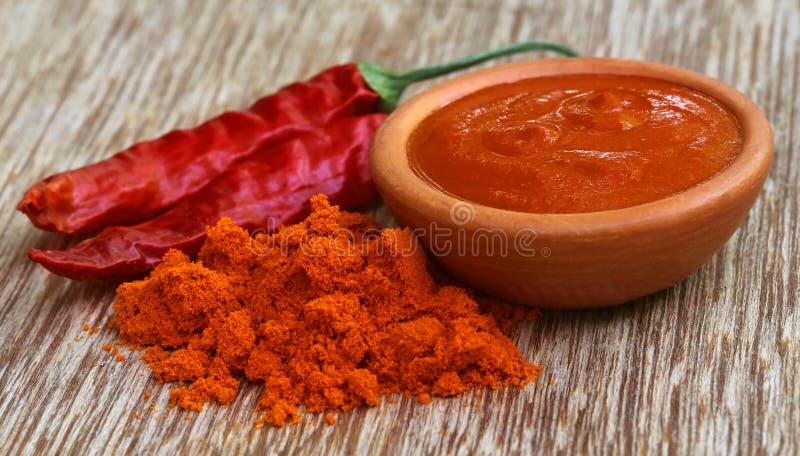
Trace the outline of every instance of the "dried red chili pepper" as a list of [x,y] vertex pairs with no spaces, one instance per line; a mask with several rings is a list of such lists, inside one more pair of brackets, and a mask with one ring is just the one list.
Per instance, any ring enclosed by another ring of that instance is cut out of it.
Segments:
[[354,63],[331,68],[302,83],[295,83],[261,99],[246,111],[227,112],[190,130],[175,130],[155,140],[140,143],[96,164],[51,176],[33,185],[18,204],[18,209],[28,215],[33,224],[43,229],[69,234],[90,232],[110,225],[127,224],[146,220],[168,208],[186,196],[195,193],[239,160],[245,158],[263,145],[280,141],[342,117],[363,115],[378,110],[378,96],[365,85]]
[[[477,54],[446,64],[397,73],[370,63],[344,65],[327,70],[306,83],[293,84],[259,101],[247,111],[226,113],[192,130],[173,132],[153,141],[142,143],[97,164],[48,178],[32,187],[18,206],[37,226],[66,233],[85,232],[108,226],[99,235],[64,251],[30,250],[29,257],[57,274],[81,280],[137,275],[156,265],[167,248],[178,248],[190,254],[201,244],[205,234],[203,228],[226,214],[245,227],[256,228],[271,220],[288,224],[305,215],[307,198],[316,193],[327,193],[332,201],[348,210],[375,197],[367,164],[367,148],[373,132],[383,115],[376,112],[393,110],[405,88],[412,83],[471,66],[493,58],[531,50],[548,50],[573,57],[575,51],[547,42],[524,42]],[[109,226],[146,220],[158,213],[162,214],[147,222],[129,227]]]
[[354,208],[368,203],[376,197],[368,167],[368,150],[373,133],[387,115],[377,113],[356,118],[338,119],[325,128],[306,132],[294,139],[260,149],[249,158],[216,179],[204,189],[182,201],[157,217],[136,225],[108,227],[94,237],[65,250],[48,252],[34,249],[29,252],[30,258],[57,274],[79,280],[132,276],[143,273],[155,266],[168,249],[177,248],[191,255],[195,254],[205,239],[205,227],[214,223],[223,215],[230,217],[239,225],[251,230],[258,228],[277,228],[282,224],[294,223],[307,215],[309,198],[318,193],[327,194],[332,203]]

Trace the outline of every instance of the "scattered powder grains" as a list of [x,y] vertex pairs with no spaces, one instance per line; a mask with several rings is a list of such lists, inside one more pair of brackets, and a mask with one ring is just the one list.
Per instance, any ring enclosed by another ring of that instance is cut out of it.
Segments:
[[[312,412],[347,410],[360,405],[377,406],[382,395],[404,391],[426,404],[434,396],[453,396],[476,387],[521,386],[537,378],[540,368],[525,361],[499,326],[524,316],[517,311],[497,314],[484,310],[465,289],[437,284],[428,272],[425,255],[408,229],[381,230],[369,216],[341,211],[320,195],[311,199],[312,213],[304,222],[281,229],[278,233],[251,238],[246,231],[225,218],[209,229],[207,239],[195,263],[179,251],[170,251],[147,279],[120,285],[114,306],[121,338],[133,347],[147,347],[144,357],[159,380],[180,382],[170,395],[172,403],[184,409],[201,410],[205,402],[231,403],[242,379],[265,384],[260,422],[279,426],[299,420],[298,406]],[[325,415],[325,422],[336,421],[332,415]]]
[[93,328],[88,324],[84,324],[83,326],[83,330],[86,332],[88,332],[91,334],[96,334],[98,333],[100,329],[99,327],[95,327]]
[[126,356],[125,355],[120,353],[116,347],[112,344],[106,344],[100,348],[104,351],[109,351],[110,353],[117,361],[122,362],[126,360]]

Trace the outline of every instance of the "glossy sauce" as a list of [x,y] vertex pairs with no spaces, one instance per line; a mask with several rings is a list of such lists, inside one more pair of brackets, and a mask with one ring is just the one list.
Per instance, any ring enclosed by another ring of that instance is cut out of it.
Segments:
[[634,76],[608,75],[570,75],[529,79],[486,88],[454,101],[435,111],[421,122],[408,141],[408,153],[413,169],[434,187],[465,200],[497,208],[539,213],[576,213],[624,208],[671,196],[711,178],[734,160],[742,147],[742,132],[737,118],[717,101],[693,89],[661,80]]

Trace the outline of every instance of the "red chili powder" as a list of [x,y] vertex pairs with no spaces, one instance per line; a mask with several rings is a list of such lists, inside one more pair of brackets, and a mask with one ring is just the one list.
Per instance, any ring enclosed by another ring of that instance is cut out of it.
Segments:
[[382,395],[404,392],[427,404],[432,396],[453,396],[474,388],[524,385],[536,379],[541,368],[526,361],[499,327],[538,314],[536,310],[512,310],[493,304],[494,313],[482,307],[467,289],[437,283],[430,275],[425,254],[409,229],[381,229],[371,217],[341,211],[320,194],[311,200],[312,213],[301,223],[283,228],[274,234],[253,237],[226,217],[207,230],[208,236],[196,262],[176,250],[166,253],[161,264],[144,280],[122,284],[117,291],[116,320],[122,339],[133,347],[147,347],[144,357],[160,382],[181,382],[170,394],[171,402],[181,408],[200,411],[206,402],[232,403],[242,380],[264,384],[260,421],[278,426],[299,421],[298,406],[312,412],[347,410],[360,405],[377,406]]

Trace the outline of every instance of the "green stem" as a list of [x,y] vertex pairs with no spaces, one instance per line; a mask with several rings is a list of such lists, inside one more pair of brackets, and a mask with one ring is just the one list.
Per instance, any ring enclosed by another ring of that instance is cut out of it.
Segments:
[[444,64],[437,65],[401,72],[390,70],[372,63],[359,63],[358,68],[367,83],[381,98],[381,109],[387,112],[394,111],[403,92],[410,85],[416,82],[443,75],[479,64],[485,61],[526,51],[549,51],[566,56],[574,57],[579,55],[574,51],[558,44],[540,41],[529,41],[510,44],[499,48],[478,53]]

